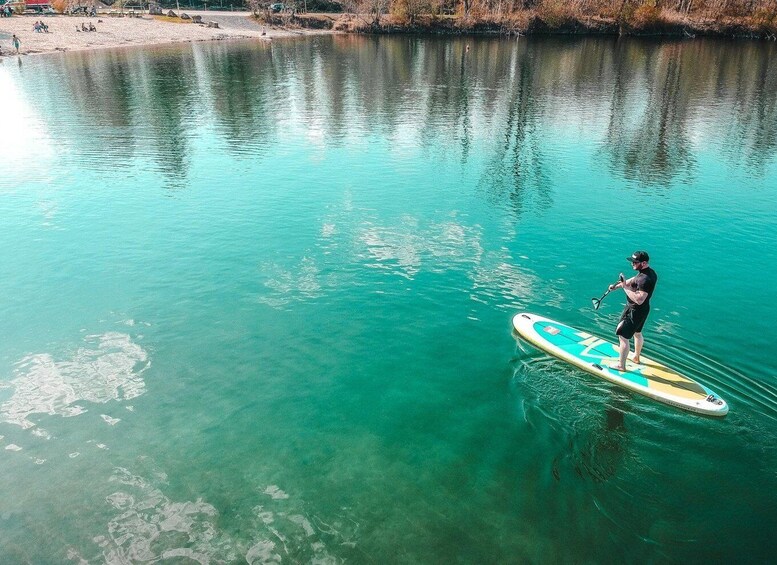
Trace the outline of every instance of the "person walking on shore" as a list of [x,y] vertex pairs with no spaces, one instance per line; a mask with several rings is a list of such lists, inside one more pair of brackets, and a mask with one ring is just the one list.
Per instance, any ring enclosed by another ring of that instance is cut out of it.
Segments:
[[620,282],[610,286],[610,291],[622,287],[626,295],[627,302],[615,331],[619,338],[619,362],[610,367],[621,372],[626,371],[626,362],[630,347],[630,339],[634,339],[634,352],[633,362],[639,364],[644,341],[642,333],[642,329],[650,311],[650,300],[658,279],[656,272],[649,265],[649,254],[644,251],[635,251],[627,260],[631,262],[632,269],[639,272],[633,277],[624,281],[622,273]]
[[12,44],[17,54],[19,53],[19,49],[21,43],[18,37],[14,34],[13,35],[12,40]]

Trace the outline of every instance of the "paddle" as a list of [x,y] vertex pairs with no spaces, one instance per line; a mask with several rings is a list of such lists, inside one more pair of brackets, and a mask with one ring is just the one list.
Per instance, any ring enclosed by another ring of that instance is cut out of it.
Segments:
[[[614,286],[612,284],[605,293],[599,298],[592,298],[592,303],[594,310],[598,310],[602,301],[613,289],[610,287]],[[623,274],[620,274],[618,282],[624,282],[624,278]],[[618,283],[613,283],[616,284]]]

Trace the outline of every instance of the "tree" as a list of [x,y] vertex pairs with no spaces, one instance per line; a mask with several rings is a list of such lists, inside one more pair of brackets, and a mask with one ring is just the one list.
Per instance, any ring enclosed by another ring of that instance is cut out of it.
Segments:
[[369,25],[373,27],[379,27],[381,17],[388,12],[391,0],[347,0],[342,4],[346,11],[352,13]]
[[400,18],[405,19],[412,25],[414,24],[418,16],[425,12],[429,12],[431,8],[429,0],[394,0],[391,7],[391,11]]
[[246,0],[246,5],[251,11],[254,17],[257,17],[259,12],[263,10],[269,18],[270,0]]

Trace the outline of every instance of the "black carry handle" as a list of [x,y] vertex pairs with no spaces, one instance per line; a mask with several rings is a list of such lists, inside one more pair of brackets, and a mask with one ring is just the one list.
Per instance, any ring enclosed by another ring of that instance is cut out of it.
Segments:
[[[610,293],[612,289],[609,286],[608,289],[600,298],[592,298],[592,303],[594,310],[598,310],[600,306],[603,299]],[[622,272],[619,276],[619,282],[625,282],[624,274],[623,276]],[[616,284],[618,283],[613,283]]]

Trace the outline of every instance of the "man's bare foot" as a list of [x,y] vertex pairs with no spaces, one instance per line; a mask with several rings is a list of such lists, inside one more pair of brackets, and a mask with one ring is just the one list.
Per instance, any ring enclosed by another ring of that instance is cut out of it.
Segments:
[[621,372],[625,372],[628,370],[627,369],[623,367],[618,363],[613,363],[608,365],[608,367],[617,371]]
[[631,360],[636,364],[641,364],[641,362],[639,357],[635,357]]

